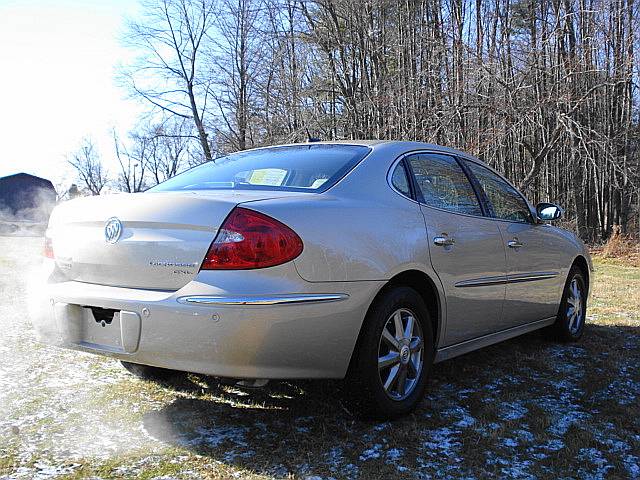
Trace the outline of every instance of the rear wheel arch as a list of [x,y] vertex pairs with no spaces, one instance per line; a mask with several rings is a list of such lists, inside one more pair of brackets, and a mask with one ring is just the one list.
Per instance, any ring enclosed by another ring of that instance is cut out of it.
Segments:
[[[438,345],[438,336],[441,331],[442,323],[442,302],[435,283],[430,276],[419,270],[406,270],[394,276],[382,286],[372,300],[366,313],[365,318],[369,315],[369,312],[379,298],[388,291],[396,287],[409,287],[415,290],[422,297],[431,318],[434,343],[436,350]],[[366,322],[362,322],[356,343],[351,356],[350,368],[358,350],[364,327]]]
[[397,286],[404,286],[412,288],[418,292],[424,301],[428,311],[432,320],[433,337],[437,348],[438,333],[440,333],[442,323],[441,314],[442,310],[440,297],[434,281],[425,273],[419,270],[407,270],[396,275],[389,280],[380,290],[376,296],[376,298],[384,291]]

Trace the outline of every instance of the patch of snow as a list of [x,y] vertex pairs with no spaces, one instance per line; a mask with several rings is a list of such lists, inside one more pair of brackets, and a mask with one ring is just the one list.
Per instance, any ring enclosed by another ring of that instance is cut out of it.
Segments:
[[506,438],[505,440],[504,438],[502,444],[507,447],[509,448],[513,448],[518,447],[519,444],[517,440],[512,438]]
[[400,460],[404,457],[404,449],[392,448],[385,453],[386,458],[385,463],[391,465],[395,465],[396,469],[400,472],[406,472],[410,469],[403,465],[399,464]]
[[383,448],[382,444],[376,444],[371,448],[367,449],[363,451],[359,458],[362,461],[367,461],[367,460],[380,458],[382,449]]
[[376,431],[382,431],[386,429],[390,426],[390,424],[389,422],[385,422],[383,423],[377,424],[372,428]]
[[330,451],[325,454],[325,458],[326,458],[332,470],[337,469],[343,461],[343,453],[342,448],[338,447],[333,447]]
[[216,447],[220,445],[224,442],[230,441],[234,444],[242,446],[247,446],[245,439],[245,435],[247,432],[247,427],[225,426],[218,427],[209,427],[211,428],[198,427],[195,431],[196,435],[191,438],[184,438],[182,443],[185,445],[206,445],[210,447]]
[[503,420],[508,421],[513,420],[517,420],[525,417],[528,412],[527,408],[523,406],[521,402],[515,401],[517,402],[503,402],[499,404],[499,412],[498,416]]
[[561,440],[557,439],[553,439],[542,444],[541,445],[542,448],[551,451],[558,451],[564,448],[564,444]]
[[435,430],[428,430],[424,431],[424,436],[428,439],[423,443],[423,447],[433,452],[450,458],[454,456],[456,451],[461,444],[456,438],[457,434],[459,433],[447,427],[443,427]]
[[640,463],[637,457],[631,456],[626,456],[623,461],[628,472],[629,472],[630,478],[640,478]]
[[524,442],[532,442],[535,440],[535,436],[530,432],[528,430],[520,429],[515,432],[517,436],[517,438]]
[[538,478],[529,473],[528,470],[533,464],[533,462],[526,460],[521,460],[514,458],[493,457],[487,459],[487,465],[500,465],[500,470],[504,476],[501,478],[515,478],[529,480],[534,480]]
[[551,417],[551,425],[548,431],[553,435],[557,437],[563,437],[572,425],[581,425],[592,417],[590,413],[583,411],[581,406],[573,400],[573,392],[564,392],[564,394],[557,397],[547,395],[538,399],[537,402],[538,406],[544,409]]
[[584,462],[587,462],[594,466],[596,470],[581,468],[579,471],[581,477],[590,480],[597,480],[604,479],[608,471],[614,467],[608,463],[608,462],[600,451],[594,448],[582,448],[578,453],[578,458]]
[[462,400],[466,399],[472,394],[476,392],[476,390],[467,388],[468,389],[462,389],[457,392],[457,395],[458,399]]
[[43,480],[57,477],[65,475],[71,475],[81,465],[76,463],[57,465],[53,465],[44,461],[36,461],[32,468],[26,467],[19,467],[16,471],[16,478],[24,477],[36,480]]
[[392,448],[386,452],[386,456],[390,461],[397,462],[404,454],[404,449]]
[[458,405],[453,407],[442,412],[442,415],[446,417],[454,417],[454,419],[457,419],[453,425],[460,428],[467,428],[472,426],[476,423],[476,419],[470,415],[467,409]]

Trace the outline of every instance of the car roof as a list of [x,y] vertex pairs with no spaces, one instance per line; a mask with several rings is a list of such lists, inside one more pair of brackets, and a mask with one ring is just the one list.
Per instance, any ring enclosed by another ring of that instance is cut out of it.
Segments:
[[487,164],[476,157],[467,153],[453,148],[431,143],[415,141],[393,140],[356,139],[350,140],[333,140],[277,144],[253,148],[246,151],[267,149],[277,147],[301,146],[316,145],[348,145],[365,146],[374,150],[382,147],[391,146],[397,147],[408,152],[415,150],[431,150],[450,154],[465,158],[490,168]]
[[414,150],[432,150],[450,154],[470,159],[478,163],[485,165],[486,164],[476,157],[467,153],[453,148],[431,143],[415,141],[391,140],[355,139],[353,140],[337,140],[317,141],[301,143],[294,143],[283,145],[276,145],[280,146],[321,145],[351,145],[366,146],[375,149],[385,146],[393,145],[409,151]]

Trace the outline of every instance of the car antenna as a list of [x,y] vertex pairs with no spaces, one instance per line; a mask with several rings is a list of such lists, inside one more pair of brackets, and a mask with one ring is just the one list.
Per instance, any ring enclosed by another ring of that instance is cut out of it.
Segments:
[[305,127],[308,139],[307,140],[308,143],[319,142],[322,140],[320,138],[312,137],[309,131],[308,127]]

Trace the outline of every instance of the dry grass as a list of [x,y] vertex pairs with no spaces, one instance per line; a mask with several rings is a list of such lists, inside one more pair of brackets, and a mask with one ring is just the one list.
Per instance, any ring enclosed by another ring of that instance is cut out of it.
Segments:
[[547,340],[541,333],[531,334],[437,365],[424,400],[415,413],[394,423],[359,422],[346,411],[338,399],[339,382],[275,383],[260,391],[248,392],[220,385],[213,378],[185,374],[170,384],[158,385],[132,378],[112,360],[34,345],[25,319],[15,315],[16,306],[25,301],[20,284],[23,267],[18,260],[38,251],[39,245],[0,238],[0,250],[8,276],[0,277],[5,300],[0,301],[0,320],[4,335],[0,341],[0,477],[122,478],[391,478],[640,478],[640,269],[621,259],[597,257],[589,321],[583,342],[564,346]]
[[595,255],[603,259],[615,259],[627,265],[640,267],[640,240],[630,235],[623,235],[619,227],[615,227],[611,236],[603,246],[594,250]]

